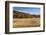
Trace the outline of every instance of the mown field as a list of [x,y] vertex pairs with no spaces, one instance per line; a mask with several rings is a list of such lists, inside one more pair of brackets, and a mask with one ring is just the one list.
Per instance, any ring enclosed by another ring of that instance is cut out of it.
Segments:
[[14,18],[13,21],[13,28],[25,27],[39,27],[40,25],[40,18]]

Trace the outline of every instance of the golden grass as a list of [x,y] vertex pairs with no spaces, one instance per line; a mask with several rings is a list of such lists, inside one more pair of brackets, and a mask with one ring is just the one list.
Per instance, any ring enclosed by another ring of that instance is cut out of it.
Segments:
[[39,27],[40,25],[40,18],[21,18],[17,19],[19,18],[14,18],[13,21],[13,28],[24,27]]

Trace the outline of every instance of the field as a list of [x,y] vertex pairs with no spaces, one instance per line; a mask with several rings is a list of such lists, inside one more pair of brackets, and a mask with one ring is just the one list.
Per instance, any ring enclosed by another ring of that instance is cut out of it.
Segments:
[[25,27],[39,27],[40,25],[40,18],[13,18],[13,28]]

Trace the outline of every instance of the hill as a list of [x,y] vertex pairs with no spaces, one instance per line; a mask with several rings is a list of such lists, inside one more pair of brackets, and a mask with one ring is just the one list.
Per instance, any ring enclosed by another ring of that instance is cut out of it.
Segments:
[[13,11],[13,18],[39,18],[41,16],[39,15],[35,15],[26,13],[15,11]]

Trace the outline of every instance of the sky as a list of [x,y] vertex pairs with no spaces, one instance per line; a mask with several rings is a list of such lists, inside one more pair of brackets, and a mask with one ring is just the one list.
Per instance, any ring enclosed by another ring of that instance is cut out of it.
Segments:
[[31,14],[39,15],[40,13],[40,8],[32,7],[13,7],[13,10],[16,11],[22,12],[26,13]]

